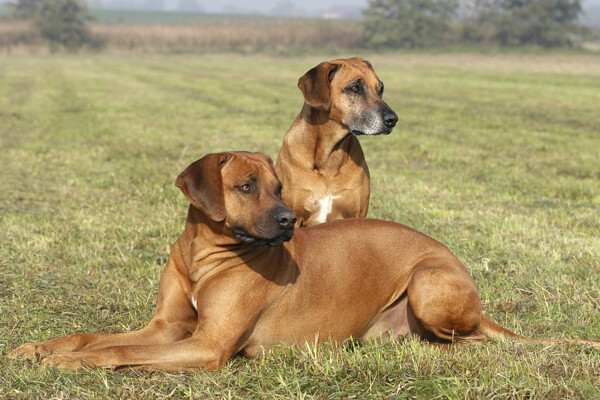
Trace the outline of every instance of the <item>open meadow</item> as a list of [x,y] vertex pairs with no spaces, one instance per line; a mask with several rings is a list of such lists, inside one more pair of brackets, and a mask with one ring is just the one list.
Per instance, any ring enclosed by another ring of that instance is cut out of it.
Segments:
[[[600,398],[600,348],[563,344],[552,347],[515,341],[490,342],[480,346],[452,346],[447,352],[413,340],[335,347],[324,345],[305,350],[283,346],[255,361],[237,357],[217,372],[178,373],[90,370],[68,372],[41,367],[39,363],[8,359],[7,353],[20,344],[73,333],[131,331],[145,326],[153,313],[159,277],[172,244],[183,229],[188,203],[173,182],[186,165],[210,152],[251,149],[276,157],[284,134],[301,108],[303,98],[295,83],[303,73],[325,58],[226,55],[156,55],[0,56],[0,399],[184,398],[262,398],[266,399],[341,398],[379,399],[390,398],[504,399],[509,398]],[[371,217],[399,221],[431,235],[456,253],[477,281],[486,314],[515,333],[538,338],[579,338],[600,341],[600,55],[531,55],[409,54],[368,56],[386,87],[384,98],[400,117],[392,135],[360,138],[372,176]]]

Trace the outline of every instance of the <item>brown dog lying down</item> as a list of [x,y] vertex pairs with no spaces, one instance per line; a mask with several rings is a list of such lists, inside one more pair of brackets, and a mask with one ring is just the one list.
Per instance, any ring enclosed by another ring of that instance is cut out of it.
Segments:
[[[191,202],[184,231],[175,243],[161,277],[155,314],[148,326],[139,331],[121,334],[77,334],[39,343],[26,344],[12,351],[11,357],[44,357],[43,364],[72,369],[82,366],[114,367],[136,366],[174,371],[202,368],[216,369],[237,353],[255,358],[279,342],[294,344],[327,339],[339,343],[351,337],[363,340],[412,335],[434,342],[479,342],[501,335],[520,337],[492,322],[483,315],[476,285],[466,268],[444,245],[417,231],[397,223],[366,219],[347,219],[294,231],[295,216],[280,199],[281,186],[270,158],[258,153],[235,152],[208,155],[190,165],[178,178],[176,184]],[[600,346],[597,342],[565,339],[570,342]]]
[[357,135],[372,135],[389,134],[399,118],[383,100],[383,86],[369,62],[360,58],[352,58],[323,62],[310,70],[299,79],[298,85],[304,96],[305,102],[301,111],[285,136],[276,164],[276,171],[283,185],[282,199],[297,216],[297,226],[310,226],[339,219],[366,216],[370,197],[370,180],[368,167]]

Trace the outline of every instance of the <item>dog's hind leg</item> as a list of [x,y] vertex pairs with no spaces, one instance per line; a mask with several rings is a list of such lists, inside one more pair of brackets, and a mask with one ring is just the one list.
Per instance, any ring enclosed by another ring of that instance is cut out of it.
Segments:
[[432,341],[464,342],[483,342],[484,337],[479,330],[482,314],[481,303],[476,285],[466,270],[462,271],[462,268],[457,268],[418,266],[413,271],[407,290],[408,303],[407,312],[408,323],[412,331],[422,338]]

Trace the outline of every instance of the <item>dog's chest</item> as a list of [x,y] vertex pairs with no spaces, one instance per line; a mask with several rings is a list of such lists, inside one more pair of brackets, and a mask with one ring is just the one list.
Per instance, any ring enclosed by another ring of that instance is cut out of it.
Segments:
[[332,213],[333,208],[334,200],[338,199],[342,196],[336,196],[329,193],[327,195],[315,201],[315,210],[314,214],[316,223],[323,223],[327,221],[327,216]]

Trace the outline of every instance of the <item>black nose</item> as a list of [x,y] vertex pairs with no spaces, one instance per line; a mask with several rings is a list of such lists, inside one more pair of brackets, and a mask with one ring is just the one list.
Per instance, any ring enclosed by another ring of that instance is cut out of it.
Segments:
[[392,111],[390,109],[390,112],[384,115],[383,118],[385,125],[391,128],[395,126],[398,120],[398,116]]
[[289,229],[293,227],[297,220],[296,216],[291,210],[287,209],[282,209],[275,213],[275,219],[278,224],[284,229]]

